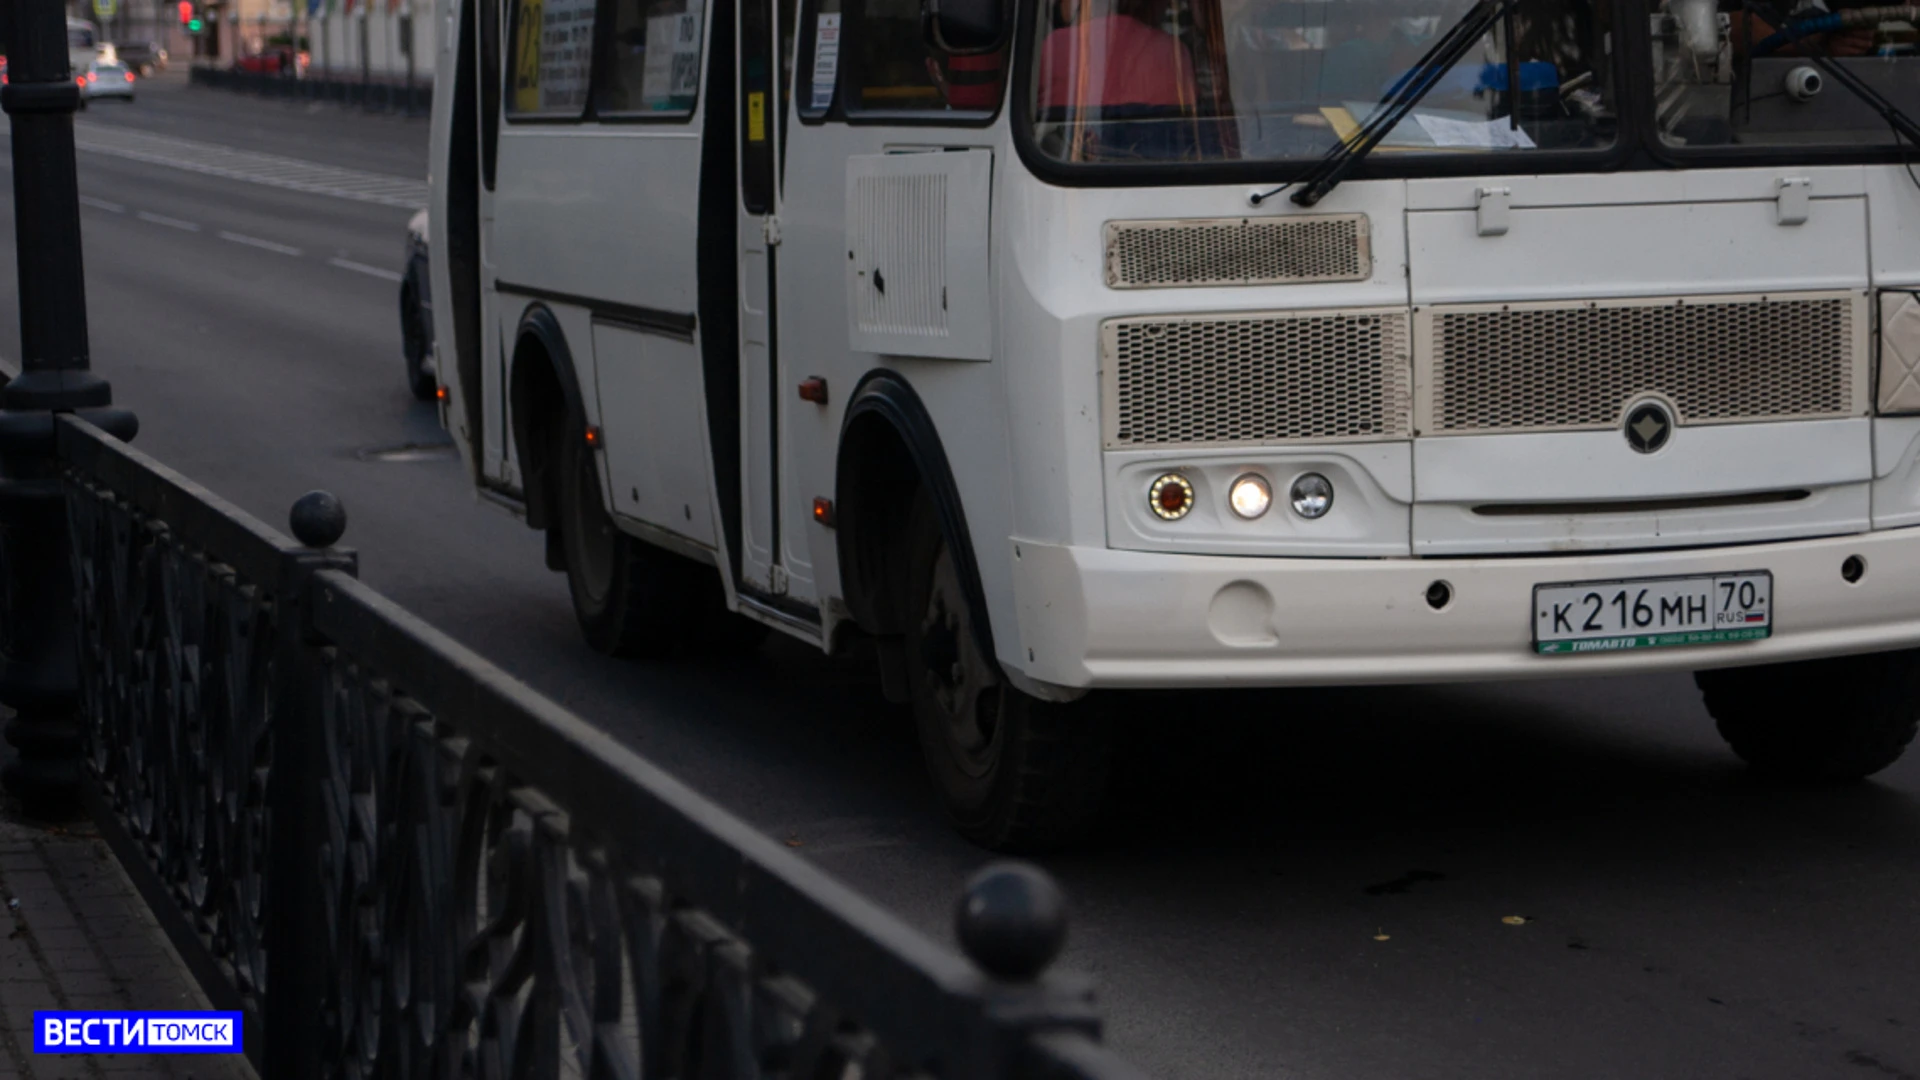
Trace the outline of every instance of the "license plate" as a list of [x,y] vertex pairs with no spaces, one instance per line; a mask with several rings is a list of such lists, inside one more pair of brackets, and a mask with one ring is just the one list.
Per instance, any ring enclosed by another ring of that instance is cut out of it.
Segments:
[[1533,592],[1534,647],[1539,654],[1566,654],[1749,641],[1769,637],[1772,619],[1770,571],[1753,571],[1706,576],[1537,585]]

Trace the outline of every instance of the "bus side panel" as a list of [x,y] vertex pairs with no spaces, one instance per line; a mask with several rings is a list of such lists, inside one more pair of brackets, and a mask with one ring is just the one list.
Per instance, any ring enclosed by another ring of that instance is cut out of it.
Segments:
[[[834,533],[808,513],[812,496],[832,493],[840,428],[849,396],[864,374],[878,367],[897,369],[915,389],[935,423],[959,492],[981,577],[996,648],[1004,665],[1023,669],[1010,565],[1011,494],[1015,484],[1003,367],[1010,360],[997,349],[989,362],[886,356],[852,349],[848,321],[846,188],[849,158],[908,148],[973,146],[993,150],[996,175],[1012,153],[1003,143],[1004,124],[987,130],[804,124],[790,125],[783,214],[779,310],[782,371],[783,491],[788,492],[788,514],[803,525],[818,594],[829,599],[845,597]],[[826,406],[800,401],[791,388],[799,379],[816,375],[826,378],[831,392]],[[975,227],[986,233],[990,221],[981,219]]]
[[[682,403],[688,417],[702,412],[702,374],[693,349],[654,334],[639,350],[618,336],[621,371],[601,380],[591,319],[595,312],[638,324],[692,319],[697,309],[695,216],[701,144],[693,129],[605,125],[508,127],[501,140],[494,240],[503,332],[511,333],[525,302],[512,294],[515,286],[537,291],[561,319],[591,422],[606,426],[610,446],[620,445],[619,486],[609,508],[625,514],[664,498],[685,505],[684,492],[647,492],[636,469],[659,476],[658,469],[680,463],[688,450],[680,426],[649,423],[661,395]],[[656,523],[686,534],[694,517],[682,512],[678,524]],[[630,364],[643,355],[649,367],[642,378]],[[694,530],[703,543],[712,543],[711,528]],[[511,363],[513,342],[508,338],[503,362]],[[517,466],[522,447],[508,449]]]
[[599,321],[592,328],[594,364],[603,426],[603,453],[612,509],[617,518],[631,518],[693,540],[708,548],[716,547],[711,502],[712,485],[699,353],[693,343]]
[[543,291],[692,317],[697,305],[694,265],[700,140],[691,127],[589,125],[543,126],[507,124],[501,138],[495,226],[496,263],[502,284],[535,285]]

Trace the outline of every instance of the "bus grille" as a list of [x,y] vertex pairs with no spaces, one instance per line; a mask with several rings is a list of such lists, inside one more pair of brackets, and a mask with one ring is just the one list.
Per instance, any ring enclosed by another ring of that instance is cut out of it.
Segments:
[[1113,319],[1102,325],[1103,440],[1108,449],[1179,445],[1258,445],[1291,442],[1397,437],[1409,435],[1411,412],[1409,322],[1404,308],[1318,312]]
[[1369,220],[1361,214],[1307,216],[1274,220],[1218,219],[1155,220],[1108,222],[1105,231],[1107,285],[1115,289],[1283,284],[1366,280],[1371,274]]
[[1865,412],[1866,372],[1865,299],[1841,292],[1766,297],[1750,296],[1447,306],[1422,309],[1416,314],[1418,407],[1417,429],[1424,434],[1596,429],[1617,425],[1632,402],[1650,396],[1670,401],[1682,425],[1847,416]]

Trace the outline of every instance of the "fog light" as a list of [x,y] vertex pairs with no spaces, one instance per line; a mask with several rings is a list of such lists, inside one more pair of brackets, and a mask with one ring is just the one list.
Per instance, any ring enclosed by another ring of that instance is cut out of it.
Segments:
[[1229,502],[1234,513],[1241,518],[1251,520],[1261,517],[1271,506],[1271,488],[1265,477],[1250,473],[1241,476],[1232,483],[1229,493]]
[[1334,491],[1330,482],[1322,475],[1315,473],[1306,473],[1294,480],[1290,489],[1290,500],[1293,510],[1303,518],[1316,519],[1325,515],[1333,503]]
[[1148,492],[1150,510],[1163,520],[1178,520],[1190,513],[1194,500],[1194,490],[1190,482],[1183,476],[1177,473],[1166,473],[1154,480]]

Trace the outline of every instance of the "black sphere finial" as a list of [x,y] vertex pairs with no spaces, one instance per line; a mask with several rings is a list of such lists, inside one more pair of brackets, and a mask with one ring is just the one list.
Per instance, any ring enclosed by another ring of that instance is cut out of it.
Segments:
[[310,548],[325,548],[333,546],[343,536],[347,522],[344,506],[332,493],[322,490],[315,490],[303,495],[292,505],[289,520],[293,534],[302,544]]
[[1063,949],[1068,929],[1064,895],[1053,879],[1037,867],[1019,862],[999,862],[983,868],[969,880],[956,915],[956,930],[963,952],[979,967],[1000,981],[1029,982],[1038,977]]

